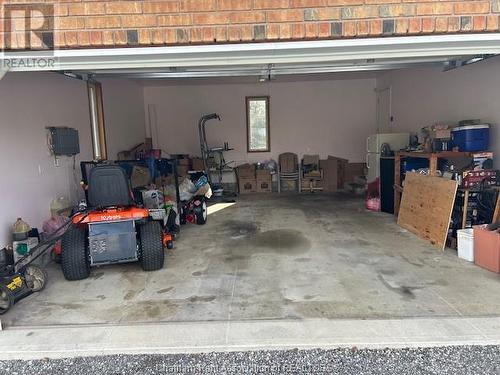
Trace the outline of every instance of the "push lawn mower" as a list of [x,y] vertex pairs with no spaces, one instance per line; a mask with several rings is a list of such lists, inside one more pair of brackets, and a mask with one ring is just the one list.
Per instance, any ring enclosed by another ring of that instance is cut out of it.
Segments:
[[41,291],[45,287],[47,280],[47,275],[45,271],[32,263],[52,247],[61,238],[61,234],[67,228],[67,224],[64,225],[57,229],[53,236],[48,238],[31,249],[29,253],[16,261],[14,264],[3,264],[0,268],[0,315],[5,313],[17,302],[33,293]]
[[41,291],[45,286],[47,278],[45,271],[37,266],[29,264],[16,271],[13,266],[9,266],[0,271],[0,315],[5,313],[17,302],[33,293]]
[[90,273],[90,268],[94,266],[139,261],[144,271],[154,271],[162,268],[164,261],[164,242],[167,246],[171,238],[164,238],[162,228],[159,222],[152,220],[147,209],[137,207],[134,203],[127,176],[124,170],[116,165],[99,165],[90,170],[87,189],[88,206],[93,208],[84,213],[75,215],[72,220],[72,224],[62,238],[61,249],[61,262],[63,274],[67,280],[78,280],[87,278]]

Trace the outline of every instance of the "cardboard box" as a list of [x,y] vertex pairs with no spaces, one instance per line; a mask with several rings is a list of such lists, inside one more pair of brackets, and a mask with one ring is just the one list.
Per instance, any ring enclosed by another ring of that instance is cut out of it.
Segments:
[[451,137],[451,129],[434,129],[429,132],[429,135],[431,139],[450,139]]
[[132,170],[131,177],[131,185],[132,189],[149,185],[151,182],[151,176],[148,168],[139,166],[134,166]]
[[267,170],[257,170],[256,173],[256,191],[259,192],[268,192],[268,193],[272,192],[272,177],[271,173]]
[[180,158],[182,159],[178,159],[178,165],[181,166],[188,166],[188,168],[191,164],[191,159],[187,158]]
[[242,194],[252,193],[256,192],[256,179],[254,178],[240,178],[238,179],[239,187],[239,193]]
[[184,177],[188,175],[188,172],[191,168],[189,166],[183,165],[178,165],[177,168],[177,173],[179,177]]
[[192,169],[195,171],[203,171],[204,169],[203,159],[199,158],[193,158],[192,161]]
[[256,182],[256,191],[262,193],[271,193],[272,191],[272,180],[270,179],[257,179]]
[[336,157],[329,155],[327,160],[336,160],[337,162],[337,188],[339,189],[343,189],[346,181],[345,180],[346,170],[348,162],[348,160],[346,159]]
[[248,164],[244,164],[237,167],[237,172],[238,178],[253,179],[257,178],[256,177],[256,169],[254,164],[250,164],[246,163]]
[[256,178],[259,179],[271,179],[271,174],[269,170],[265,169],[257,169],[256,172]]
[[117,154],[117,160],[136,160],[137,156],[140,154],[144,154],[148,151],[152,149],[152,139],[150,138],[146,138],[144,143],[139,144],[129,150],[122,151]]
[[325,192],[336,192],[338,189],[338,161],[334,159],[327,159],[325,160],[320,160],[320,167],[323,171],[323,179],[320,184]]
[[280,155],[279,159],[279,163],[280,171],[283,173],[292,173],[297,171],[298,165],[298,158],[296,154],[292,153],[284,153]]
[[359,177],[366,176],[366,164],[364,163],[347,163],[345,171],[345,183],[347,183],[354,182],[358,176]]
[[164,186],[173,185],[175,184],[175,178],[173,174],[169,174],[168,176],[164,176],[158,177],[155,179],[155,183],[156,187],[160,187]]

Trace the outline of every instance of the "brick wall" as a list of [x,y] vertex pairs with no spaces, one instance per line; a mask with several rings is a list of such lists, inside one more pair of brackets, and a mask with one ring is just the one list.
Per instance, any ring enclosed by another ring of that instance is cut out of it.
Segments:
[[[61,48],[83,48],[109,46],[168,45],[287,40],[333,39],[375,36],[410,35],[499,31],[500,0],[447,1],[435,0],[418,1],[412,0],[220,0],[108,1],[62,0],[44,2],[54,5],[53,16],[47,17],[44,28],[48,31],[40,38],[32,38],[31,48],[40,48],[42,42]],[[23,2],[18,0],[2,0],[3,9],[0,27],[0,47],[5,48],[6,40],[10,41],[7,49],[25,49],[22,17],[14,12],[7,18],[5,8]]]

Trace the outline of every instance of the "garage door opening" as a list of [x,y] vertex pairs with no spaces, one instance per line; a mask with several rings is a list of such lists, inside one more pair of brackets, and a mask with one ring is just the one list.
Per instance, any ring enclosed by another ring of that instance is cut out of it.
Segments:
[[[458,257],[453,240],[460,229],[495,219],[496,187],[481,185],[481,190],[465,189],[463,171],[470,167],[467,163],[493,163],[488,170],[499,168],[495,156],[500,150],[495,127],[500,115],[491,102],[499,83],[500,60],[495,56],[473,64],[455,63],[468,60],[459,54],[406,59],[397,58],[332,67],[325,63],[289,63],[201,68],[130,68],[80,67],[60,73],[8,73],[0,83],[0,90],[10,93],[0,107],[8,125],[20,129],[22,135],[4,147],[12,151],[28,137],[37,146],[45,125],[54,122],[80,130],[81,150],[76,162],[98,159],[161,158],[176,160],[180,185],[186,179],[196,183],[205,169],[220,186],[223,197],[210,198],[206,225],[183,224],[173,250],[167,250],[163,269],[145,273],[137,263],[94,267],[86,280],[66,282],[57,263],[48,262],[49,282],[45,290],[22,301],[1,318],[5,327],[87,324],[128,324],[162,322],[237,321],[333,319],[385,319],[496,316],[500,305],[492,298],[499,286],[496,274]],[[445,251],[399,224],[393,210],[400,202],[404,176],[414,170],[421,175],[436,174],[459,186],[449,211]],[[82,178],[67,159],[58,168],[45,159],[46,149],[31,147],[24,161],[31,178],[39,180],[45,201],[32,203],[43,213],[49,199],[67,195],[74,204],[84,197],[83,191],[67,183]],[[480,150],[484,155],[451,155],[454,146],[444,137],[436,137],[436,132],[449,133],[454,126],[475,126],[490,124],[490,145]],[[200,158],[199,119],[214,112],[221,120],[206,126],[207,142],[213,152],[207,168]],[[159,190],[166,196],[175,194],[175,182],[161,175],[153,176],[136,187],[136,192]],[[12,205],[11,209],[38,228],[43,221],[44,215]],[[98,96],[99,86],[89,84],[91,95],[87,97],[87,82],[68,76],[90,76],[102,84],[102,94]],[[106,114],[106,145],[103,141],[102,113]],[[49,88],[58,93],[55,98],[42,95]],[[408,152],[396,164],[397,151]],[[473,206],[464,209],[465,193]],[[432,154],[441,152],[434,166]],[[376,194],[366,193],[375,185]],[[18,173],[16,181],[27,181]]]

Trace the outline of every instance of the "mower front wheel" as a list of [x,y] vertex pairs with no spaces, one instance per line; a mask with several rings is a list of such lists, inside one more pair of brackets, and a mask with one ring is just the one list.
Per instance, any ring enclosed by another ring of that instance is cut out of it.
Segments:
[[163,235],[161,225],[153,220],[139,226],[139,230],[141,250],[141,257],[140,259],[142,267],[144,271],[154,271],[163,268],[164,260]]
[[90,273],[90,264],[86,242],[86,230],[83,228],[71,226],[62,238],[61,247],[61,263],[63,274],[66,279],[71,281],[84,279],[88,277]]

